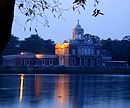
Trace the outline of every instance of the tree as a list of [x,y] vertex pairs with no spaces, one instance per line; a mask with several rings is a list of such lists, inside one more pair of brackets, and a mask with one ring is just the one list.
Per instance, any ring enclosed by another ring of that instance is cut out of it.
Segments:
[[4,48],[8,42],[11,36],[11,31],[13,19],[14,8],[15,0],[0,0],[0,54],[1,54]]
[[26,38],[25,39],[20,41],[19,38],[13,35],[11,35],[11,37],[2,54],[4,55],[17,54],[21,52],[25,52],[40,53],[54,53],[54,41],[50,40],[51,39],[45,40],[40,37],[40,36],[32,34],[30,37]]
[[50,40],[45,40],[41,38],[37,35],[32,35],[28,38],[24,38],[26,39],[22,41],[21,44],[20,49],[21,47],[21,51],[25,52],[38,53],[54,53],[54,42]]
[[128,63],[130,66],[130,47],[129,45],[128,52]]
[[103,40],[101,41],[102,45],[102,49],[107,50],[109,51],[112,57],[112,60],[121,61],[128,61],[129,65],[130,63],[130,41],[128,40],[123,40],[125,39],[121,40],[112,40],[109,38],[105,40]]
[[20,43],[19,38],[13,35],[11,35],[11,37],[3,52],[2,54],[5,55],[15,54],[20,53]]
[[[54,15],[55,16],[54,12],[56,12],[58,15],[58,17],[62,16],[62,11],[59,7],[58,5],[60,5],[58,1],[59,0],[53,0],[54,5],[50,5],[52,4],[47,1],[48,0],[21,0],[21,1],[18,5],[19,9],[24,10],[23,12],[22,10],[23,14],[24,14],[28,17],[27,21],[28,21],[32,20],[35,16],[39,15],[40,16],[44,16],[45,9],[46,10],[51,10],[51,11]],[[14,14],[13,16],[14,10],[15,0],[0,0],[0,38],[1,36],[0,42],[1,46],[0,44],[0,52],[1,54],[4,48],[8,42],[11,36],[11,31],[13,19]],[[83,7],[85,10],[86,1],[88,0],[76,0],[72,3],[75,4],[72,9],[74,10],[78,9],[79,6]],[[95,16],[95,17],[100,14],[100,15],[104,15],[103,14],[97,7],[98,2],[99,4],[98,0],[93,0],[95,1],[94,5],[95,9],[94,8],[93,15],[91,16]],[[46,19],[44,24],[48,26],[48,23]],[[36,28],[35,31],[37,31]]]
[[102,46],[102,48],[106,50],[111,51],[112,47],[111,49],[112,45],[112,41],[111,38],[109,38],[105,40],[101,40]]

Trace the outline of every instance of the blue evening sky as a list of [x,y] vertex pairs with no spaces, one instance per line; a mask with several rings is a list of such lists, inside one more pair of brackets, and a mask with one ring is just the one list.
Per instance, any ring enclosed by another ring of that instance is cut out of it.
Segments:
[[[103,16],[93,17],[92,15],[94,0],[88,0],[86,7],[86,10],[80,9],[81,13],[81,14],[76,13],[78,12],[74,12],[71,10],[67,11],[63,13],[63,16],[65,19],[66,20],[53,18],[54,17],[50,14],[47,15],[50,27],[44,27],[42,24],[38,23],[36,25],[35,21],[31,24],[31,27],[37,27],[38,32],[39,36],[40,36],[45,39],[51,39],[55,41],[56,43],[60,43],[64,41],[65,40],[71,39],[72,35],[72,30],[75,26],[77,23],[78,18],[80,20],[80,24],[84,29],[85,33],[90,33],[90,34],[99,36],[102,39],[110,38],[113,39],[121,39],[124,37],[122,36],[130,35],[130,0],[100,0],[100,4],[98,6],[105,15]],[[13,24],[12,33],[13,34],[18,37],[22,40],[28,37],[35,32],[29,32],[28,28],[30,25],[30,24],[27,25],[27,29],[25,32],[24,29],[26,18],[25,16],[21,14],[21,12],[17,9],[17,5],[15,8],[15,15]],[[72,0],[65,0],[62,8],[67,7],[69,7],[68,8],[72,6],[72,2],[69,2]]]

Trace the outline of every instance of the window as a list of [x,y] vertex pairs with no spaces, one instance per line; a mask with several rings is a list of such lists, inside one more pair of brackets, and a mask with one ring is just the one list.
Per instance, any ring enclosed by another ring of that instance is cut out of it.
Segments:
[[85,54],[85,50],[83,46],[82,48],[82,51],[81,52],[83,56]]
[[26,60],[26,64],[29,65],[30,65],[30,60],[28,60],[30,59]]
[[43,58],[42,63],[42,65],[45,65],[45,60]]
[[27,65],[25,63],[25,59],[23,59],[21,65]]
[[75,55],[76,53],[75,49],[72,49],[72,54]]
[[92,54],[91,53],[91,49],[89,47],[88,49],[88,55]]
[[85,55],[89,54],[88,53],[88,51],[86,47],[85,49]]
[[76,61],[73,57],[72,61],[72,65],[75,65],[76,63]]
[[81,51],[79,47],[78,50],[78,54],[81,55]]
[[97,55],[100,55],[100,51],[98,49],[97,51]]
[[53,60],[51,58],[49,61],[49,65],[52,65],[53,64]]
[[94,49],[92,47],[91,52],[92,56],[94,53]]
[[88,63],[90,66],[91,61],[90,57],[89,59],[88,57]]

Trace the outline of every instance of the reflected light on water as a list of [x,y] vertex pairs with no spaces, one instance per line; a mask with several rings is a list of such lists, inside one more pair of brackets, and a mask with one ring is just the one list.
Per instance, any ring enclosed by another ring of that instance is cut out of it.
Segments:
[[24,74],[18,75],[19,74],[15,75],[0,75],[0,108],[130,108],[130,75],[126,76],[118,76],[120,75],[115,76],[89,75],[55,75],[27,74],[29,75]]
[[41,75],[35,75],[35,94],[38,98],[41,94],[42,90],[42,79]]
[[69,99],[69,90],[68,86],[69,86],[68,82],[69,78],[68,76],[60,76],[57,81],[56,84],[56,94],[55,92],[56,96],[56,101],[58,105],[58,108],[66,108],[67,103]]
[[23,91],[24,81],[24,74],[20,74],[20,91],[19,102],[22,102],[23,95]]

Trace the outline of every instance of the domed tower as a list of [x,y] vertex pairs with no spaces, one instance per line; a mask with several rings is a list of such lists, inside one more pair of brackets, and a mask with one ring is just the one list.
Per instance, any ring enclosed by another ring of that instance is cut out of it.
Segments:
[[73,30],[73,39],[81,39],[82,38],[84,34],[84,30],[79,23],[79,19],[78,22],[76,26]]

